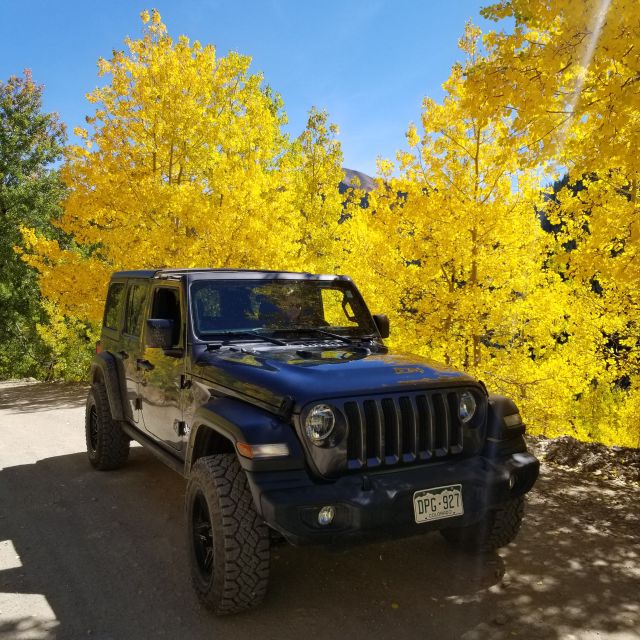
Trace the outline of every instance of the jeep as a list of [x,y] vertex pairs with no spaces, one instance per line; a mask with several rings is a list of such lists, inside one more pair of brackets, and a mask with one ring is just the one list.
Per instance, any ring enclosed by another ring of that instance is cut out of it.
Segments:
[[186,533],[193,585],[200,600],[217,614],[230,614],[253,607],[262,601],[267,588],[272,542],[335,544],[380,536],[396,537],[438,531],[453,545],[467,551],[488,552],[511,543],[522,525],[524,496],[536,481],[540,464],[526,449],[523,424],[516,404],[504,396],[489,395],[483,383],[468,375],[417,356],[389,352],[383,341],[390,335],[387,315],[372,315],[351,278],[341,275],[223,269],[161,269],[113,273],[107,293],[101,337],[92,363],[86,413],[86,440],[90,464],[101,471],[119,468],[127,461],[130,441],[134,439],[187,479],[185,502]]

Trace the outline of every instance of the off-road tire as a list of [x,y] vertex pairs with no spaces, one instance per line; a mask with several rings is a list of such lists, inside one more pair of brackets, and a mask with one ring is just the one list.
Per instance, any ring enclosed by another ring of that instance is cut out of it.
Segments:
[[[218,454],[200,458],[194,464],[187,487],[185,504],[187,537],[193,586],[201,602],[218,615],[232,614],[255,607],[262,601],[267,590],[270,564],[270,534],[267,526],[256,512],[246,476],[234,454]],[[210,568],[206,568],[207,548],[211,548]],[[203,515],[205,503],[208,513]],[[209,528],[204,522],[209,517]]]
[[508,501],[487,512],[483,519],[478,522],[468,526],[442,529],[441,533],[448,542],[455,547],[471,553],[489,553],[507,545],[514,540],[520,528],[524,514],[524,497],[521,496]]
[[110,410],[106,388],[102,383],[94,383],[90,389],[86,406],[85,428],[87,449],[89,460],[92,466],[99,470],[112,470],[122,467],[128,459],[130,439],[122,430],[119,422],[113,419]]

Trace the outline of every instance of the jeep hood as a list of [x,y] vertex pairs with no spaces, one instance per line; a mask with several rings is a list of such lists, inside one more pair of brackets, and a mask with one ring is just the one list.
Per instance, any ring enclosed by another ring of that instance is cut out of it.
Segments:
[[468,375],[419,356],[395,353],[368,352],[364,349],[345,347],[320,350],[285,348],[272,348],[251,350],[227,349],[216,352],[204,352],[197,358],[193,373],[205,382],[222,391],[227,390],[249,401],[254,400],[277,410],[294,401],[296,411],[309,402],[325,399],[423,389],[430,387],[474,383],[475,379]]

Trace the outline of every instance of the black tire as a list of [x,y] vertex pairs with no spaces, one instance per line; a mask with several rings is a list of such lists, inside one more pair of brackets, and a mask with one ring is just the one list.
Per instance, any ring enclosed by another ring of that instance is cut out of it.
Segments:
[[186,493],[186,525],[193,586],[201,602],[218,615],[232,614],[255,607],[262,601],[267,590],[270,564],[270,530],[256,512],[246,477],[234,454],[218,454],[198,459],[193,467]]
[[489,553],[507,545],[514,540],[520,528],[524,514],[524,498],[521,496],[501,504],[497,507],[487,512],[483,519],[476,523],[468,526],[442,529],[441,533],[450,544],[455,547],[471,553]]
[[85,422],[86,442],[89,460],[92,466],[100,470],[113,470],[121,467],[126,463],[129,453],[129,438],[122,430],[118,421],[112,418],[105,386],[100,383],[95,383],[91,387],[87,401]]

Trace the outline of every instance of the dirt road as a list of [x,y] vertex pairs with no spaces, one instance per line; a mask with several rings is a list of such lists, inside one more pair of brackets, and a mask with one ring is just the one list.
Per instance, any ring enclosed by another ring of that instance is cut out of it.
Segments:
[[0,383],[0,639],[57,639],[236,638],[275,639],[314,638],[530,639],[640,639],[640,488],[546,467],[529,501],[526,522],[516,543],[498,554],[474,559],[452,552],[438,534],[344,550],[279,546],[274,550],[270,591],[262,608],[231,618],[217,619],[200,608],[190,588],[182,525],[184,481],[139,447],[133,447],[129,465],[121,471],[100,474],[89,467],[84,450],[83,415],[86,389],[78,386]]

